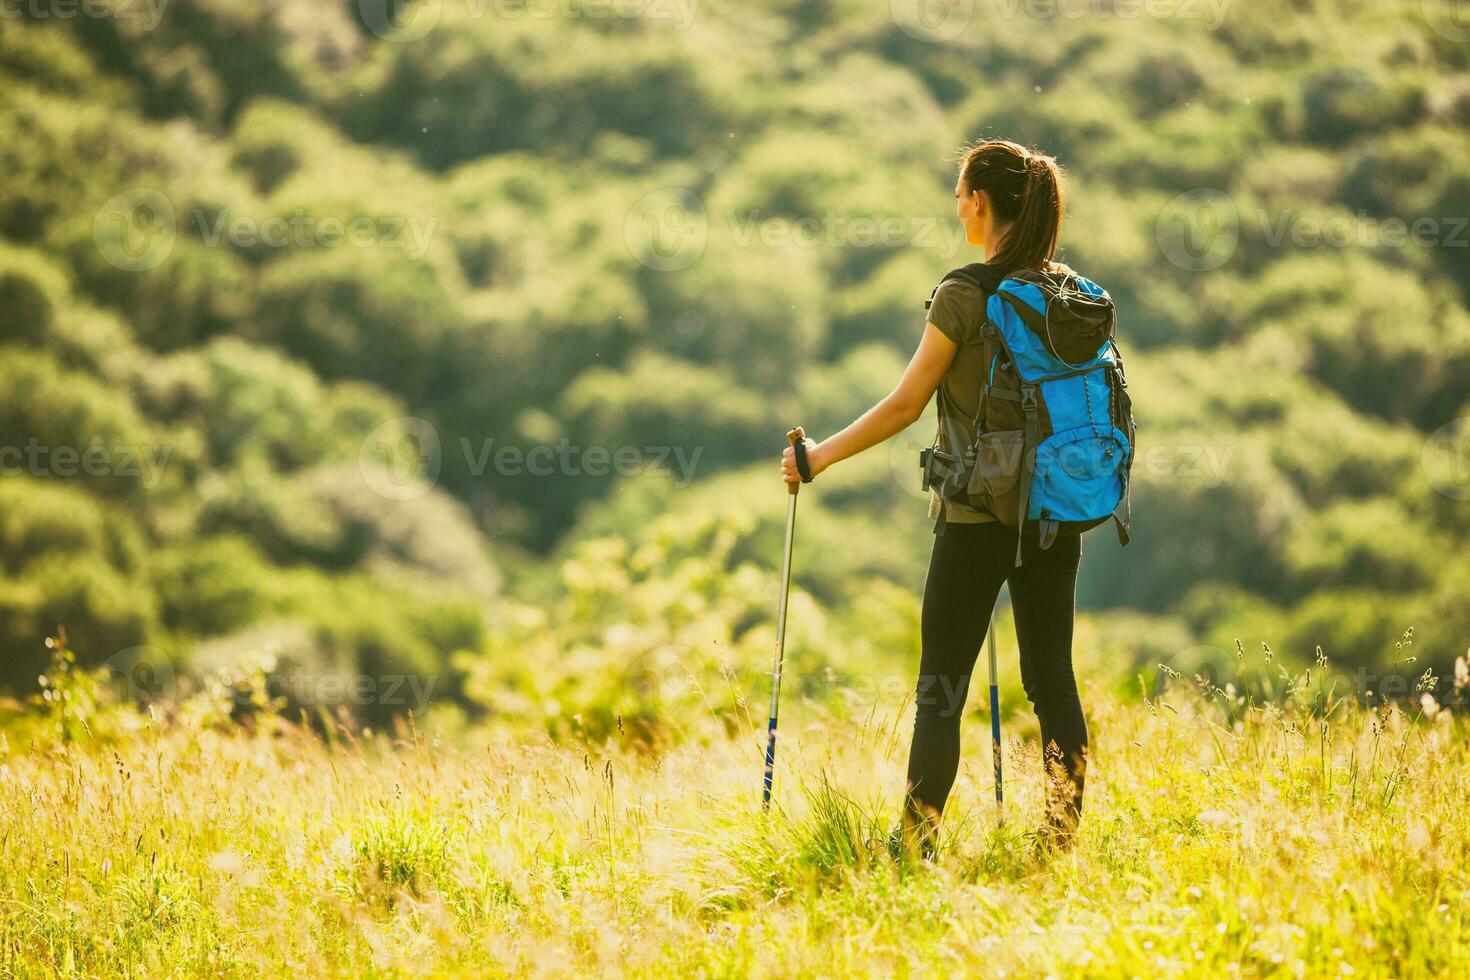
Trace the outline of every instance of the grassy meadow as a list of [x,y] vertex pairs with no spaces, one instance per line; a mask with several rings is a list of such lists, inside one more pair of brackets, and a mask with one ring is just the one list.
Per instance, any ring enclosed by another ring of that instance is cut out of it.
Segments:
[[1089,684],[1093,755],[1082,835],[1071,853],[1039,854],[1027,832],[1040,818],[1039,758],[1033,733],[1018,725],[1009,735],[1006,821],[996,826],[985,724],[975,716],[937,859],[893,859],[883,843],[895,817],[908,731],[903,713],[846,717],[808,701],[790,707],[778,774],[778,805],[764,817],[758,803],[760,725],[711,721],[665,752],[616,736],[600,746],[557,743],[543,736],[448,739],[407,720],[390,731],[297,725],[246,683],[197,693],[164,714],[119,705],[96,676],[65,667],[52,673],[45,700],[0,745],[0,972],[18,975],[568,975],[689,976],[976,975],[1451,976],[1470,967],[1469,723],[1427,699],[1411,710],[1336,699],[1321,663],[1263,696],[1184,677],[1165,678],[1157,697],[1131,701]]

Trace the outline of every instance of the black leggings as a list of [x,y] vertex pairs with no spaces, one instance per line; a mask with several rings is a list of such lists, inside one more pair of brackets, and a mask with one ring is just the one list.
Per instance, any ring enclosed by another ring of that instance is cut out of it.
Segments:
[[1088,736],[1073,672],[1071,652],[1076,578],[1081,552],[1079,536],[1059,536],[1048,550],[1040,550],[1033,535],[1024,544],[1022,567],[1014,567],[1017,533],[1004,525],[992,522],[979,524],[946,524],[934,544],[923,598],[921,662],[916,694],[917,710],[907,776],[912,799],[941,812],[954,782],[960,754],[960,725],[968,687],[1001,585],[1008,581],[1017,630],[1022,683],[1038,717],[1048,780],[1047,804],[1050,821],[1074,824],[1080,811]]

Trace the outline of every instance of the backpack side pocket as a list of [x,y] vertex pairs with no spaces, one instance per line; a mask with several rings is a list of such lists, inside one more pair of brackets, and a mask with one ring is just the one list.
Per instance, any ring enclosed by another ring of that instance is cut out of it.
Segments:
[[987,400],[983,419],[985,431],[1019,430],[1025,424],[1020,404],[1020,382],[1013,362],[997,343],[994,352],[987,363],[986,388],[990,396]]
[[986,510],[1003,523],[1015,526],[1019,504],[1020,479],[1024,448],[1024,432],[1019,428],[982,433],[977,441],[974,466],[970,474],[967,493],[976,508]]

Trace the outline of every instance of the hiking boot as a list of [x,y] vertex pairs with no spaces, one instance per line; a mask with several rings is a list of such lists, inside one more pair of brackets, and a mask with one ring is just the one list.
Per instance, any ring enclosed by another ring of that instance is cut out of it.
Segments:
[[916,856],[923,861],[932,863],[936,860],[937,849],[931,834],[922,834],[912,848],[905,840],[904,828],[900,825],[892,830],[885,840],[890,857],[896,862],[901,862],[907,857]]

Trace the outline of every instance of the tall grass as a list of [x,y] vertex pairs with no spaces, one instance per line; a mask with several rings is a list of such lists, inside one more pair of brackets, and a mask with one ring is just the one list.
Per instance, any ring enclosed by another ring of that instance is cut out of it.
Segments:
[[599,746],[554,744],[539,736],[501,744],[448,744],[406,725],[391,733],[338,730],[329,737],[265,713],[247,725],[201,708],[156,719],[75,695],[64,672],[48,689],[57,711],[9,723],[0,750],[0,973],[258,975],[263,973],[549,975],[587,974],[769,976],[954,972],[974,975],[1451,976],[1470,970],[1470,828],[1467,723],[1426,703],[1404,708],[1314,697],[1309,678],[1276,701],[1179,678],[1163,695],[1139,703],[1088,691],[1094,754],[1080,839],[1073,852],[1039,859],[1026,833],[1040,821],[1040,758],[1032,740],[1011,739],[1006,823],[996,826],[984,724],[974,718],[936,861],[894,863],[884,841],[896,818],[906,738],[901,717],[846,721],[794,705],[773,812],[759,813],[759,737],[747,730],[652,754],[613,742]]

